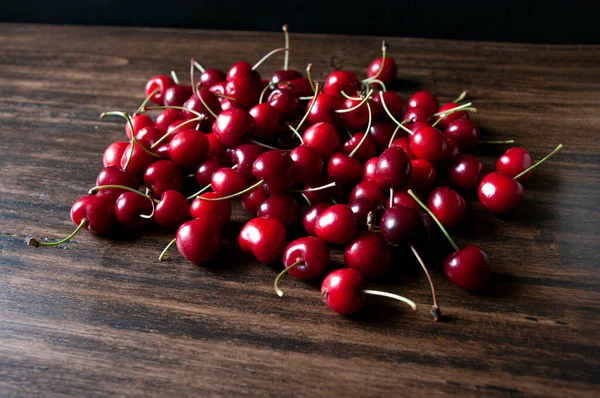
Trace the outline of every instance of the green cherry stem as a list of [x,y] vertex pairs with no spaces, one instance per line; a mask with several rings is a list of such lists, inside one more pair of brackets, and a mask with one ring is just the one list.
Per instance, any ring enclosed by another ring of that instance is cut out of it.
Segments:
[[405,131],[410,135],[414,134],[413,133],[412,131],[404,126],[404,122],[400,122],[392,115],[387,106],[384,99],[383,95],[383,91],[380,91],[379,94],[382,105],[385,111],[390,118],[396,123],[398,127],[402,128]]
[[432,279],[428,270],[424,263],[419,254],[412,244],[409,244],[409,246],[414,255],[417,259],[423,270],[429,282],[431,288],[433,304],[431,311],[432,316],[433,314],[434,321],[438,321],[442,314],[438,304],[436,295],[435,290]]
[[[398,125],[394,131],[392,135],[388,144],[388,148],[392,146],[392,144],[394,141],[398,131],[400,130],[400,125]],[[408,121],[406,120],[405,120],[401,123],[403,124]]]
[[382,58],[381,65],[377,72],[373,77],[365,79],[361,82],[366,83],[367,83],[372,81],[378,78],[382,71],[384,66],[387,55],[388,47],[387,42],[383,39],[381,48],[382,54]]
[[368,123],[362,138],[355,148],[354,148],[348,156],[353,157],[354,155],[359,149],[366,139],[369,134],[369,131],[371,127],[372,121],[372,114],[370,105],[367,101],[366,103],[368,112]]
[[431,211],[418,197],[410,188],[407,192],[411,195],[411,196],[432,218],[436,223],[449,242],[455,250],[455,251],[459,251],[459,248],[439,220]]
[[180,83],[177,75],[175,71],[173,70],[172,69],[171,74],[172,78],[175,83],[175,84],[179,85]]
[[312,204],[308,197],[304,194],[306,193],[301,193],[300,195],[302,196],[307,203],[309,207],[312,207]]
[[413,311],[416,310],[416,304],[411,300],[402,296],[396,294],[374,290],[367,289],[363,291],[364,294],[371,295],[380,296],[394,299],[405,303],[409,305],[413,310]]
[[563,144],[559,144],[555,149],[543,158],[536,163],[525,170],[513,178],[517,180],[524,175],[528,173],[539,166],[540,165],[553,156],[563,148]]
[[282,149],[266,144],[263,143],[259,141],[257,141],[253,139],[246,139],[246,141],[250,142],[265,148],[272,150],[279,150],[285,152],[290,152],[291,150]]
[[163,250],[159,256],[159,261],[162,261],[166,253],[176,242],[176,238],[173,238]]
[[288,70],[289,60],[289,54],[290,42],[289,37],[288,26],[289,25],[285,24],[282,26],[282,30],[284,33],[285,47],[286,51],[284,57],[284,70]]
[[318,83],[314,86],[314,95],[312,99],[311,103],[305,114],[301,120],[296,127],[296,131],[297,129],[299,131],[301,127],[308,117],[316,101],[316,99],[320,91],[320,87]]
[[198,196],[198,199],[208,201],[218,201],[232,199],[241,196],[246,193],[249,192],[255,188],[260,186],[264,184],[265,180],[261,180],[256,183],[248,187],[241,191],[227,196],[214,198],[210,198],[202,197]]
[[298,193],[302,193],[313,192],[323,190],[337,186],[335,181],[325,185],[313,188],[306,189],[300,190],[293,190],[287,192]]
[[195,116],[200,118],[204,116],[203,114],[191,109],[182,106],[178,106],[173,105],[169,106],[157,106],[145,107],[145,110],[156,110],[175,109],[185,111],[187,111],[195,115]]
[[462,92],[461,92],[459,96],[454,100],[451,102],[455,103],[458,103],[465,99],[467,97],[468,93],[468,91],[466,90]]
[[[432,116],[436,117],[437,116],[446,116],[452,113],[463,110],[472,106],[472,102],[468,102],[457,107],[450,109],[446,111],[434,113]],[[471,108],[474,109],[476,108]]]
[[341,89],[340,94],[343,96],[347,99],[356,100],[362,100],[362,98],[360,97],[354,97],[347,94],[342,90]]
[[381,80],[377,79],[370,79],[368,83],[372,83],[371,84],[375,83],[380,85],[382,89],[383,92],[386,92],[387,90],[386,86],[385,85]]
[[143,113],[146,106],[152,97],[160,91],[159,89],[155,89],[153,92],[148,95],[140,105],[136,111],[135,114]]
[[[196,87],[194,73],[196,68],[197,68],[196,64],[197,64],[194,59],[195,58],[191,58],[190,63],[190,80],[193,94],[196,94]],[[204,73],[204,70],[202,70],[201,73]],[[201,67],[199,64],[197,65]]]
[[80,223],[74,231],[68,236],[58,241],[52,242],[41,242],[36,239],[32,237],[27,237],[26,242],[29,246],[36,247],[52,247],[57,246],[66,242],[70,240],[83,228],[90,222],[87,219],[83,218]]
[[302,146],[303,144],[304,146],[304,142],[302,136],[294,127],[289,124],[287,124],[288,127],[294,134],[299,140]]
[[205,69],[202,65],[192,59],[192,65],[202,73],[206,72],[205,71]]
[[351,108],[343,109],[338,109],[333,112],[340,114],[343,113],[348,113],[353,111],[359,108],[366,102],[370,99],[370,97],[373,92],[373,90],[371,90],[359,103]]
[[291,82],[287,81],[281,81],[279,82],[272,82],[266,85],[264,89],[263,89],[259,98],[259,102],[257,103],[262,103],[265,95],[268,90],[273,88],[280,84],[285,84],[289,87],[293,86],[292,85]]
[[[210,184],[208,184],[197,192],[193,194],[186,198],[188,200],[190,200],[195,199],[195,198],[203,193],[207,192],[213,186]],[[231,169],[236,170],[238,167],[238,165],[235,165],[231,167]]]
[[[189,124],[196,122],[200,122],[205,117],[197,117],[199,118],[194,118],[187,120],[184,122],[178,125],[173,129],[165,134],[154,143],[151,147],[151,149],[155,149],[156,148],[170,136],[175,134],[181,130],[181,128]],[[199,123],[198,124],[199,127]]]
[[283,297],[284,293],[278,286],[278,284],[280,280],[288,271],[301,264],[305,262],[303,258],[297,258],[296,262],[287,267],[282,271],[278,274],[274,282],[274,289],[276,293],[279,297]]
[[197,87],[196,94],[196,95],[201,102],[202,104],[215,119],[216,119],[218,115],[208,106],[202,97],[198,88],[200,88],[201,84],[200,82]]
[[88,192],[89,195],[93,195],[98,191],[105,189],[119,189],[138,194],[139,195],[150,200],[152,206],[152,210],[151,214],[147,215],[139,215],[143,218],[150,219],[154,215],[155,209],[155,201],[149,195],[130,187],[119,185],[99,185],[101,186],[96,186],[90,189]]
[[283,51],[288,52],[291,50],[287,48],[278,48],[271,51],[264,56],[257,62],[254,65],[251,69],[251,70],[255,70],[264,62],[273,55],[277,53]]
[[315,83],[312,78],[311,73],[312,67],[312,63],[309,63],[306,68],[307,78],[311,87],[314,93],[315,92],[317,92]]
[[512,140],[489,140],[485,141],[479,141],[480,144],[512,144],[516,141]]

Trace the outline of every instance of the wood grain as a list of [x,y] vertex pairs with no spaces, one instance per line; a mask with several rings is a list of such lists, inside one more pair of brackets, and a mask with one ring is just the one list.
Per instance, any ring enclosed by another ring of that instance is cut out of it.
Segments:
[[[390,38],[391,55],[398,61],[400,80],[395,88],[405,99],[415,90],[428,89],[448,101],[467,88],[481,113],[474,118],[489,138],[514,139],[538,158],[562,142],[566,147],[528,182],[525,203],[515,214],[501,218],[486,214],[473,198],[465,227],[452,231],[460,245],[473,241],[489,253],[495,271],[488,287],[479,294],[466,293],[450,285],[437,265],[432,267],[441,305],[450,320],[434,324],[427,313],[430,301],[428,285],[411,258],[403,253],[397,254],[392,275],[372,286],[408,295],[420,305],[416,314],[386,300],[371,300],[365,311],[354,317],[338,317],[320,302],[317,284],[285,279],[286,296],[280,300],[271,290],[277,267],[264,266],[239,253],[232,240],[213,266],[201,267],[187,263],[172,251],[167,262],[158,263],[156,257],[171,235],[156,230],[140,235],[118,232],[102,238],[83,233],[62,249],[33,250],[22,243],[25,236],[60,237],[73,228],[69,215],[70,204],[92,186],[106,145],[123,137],[122,122],[97,119],[100,112],[113,109],[132,110],[138,106],[148,77],[175,69],[184,79],[192,56],[206,66],[225,68],[238,59],[253,61],[282,42],[280,35],[259,33],[2,24],[0,28],[0,392],[4,396],[426,396],[598,396],[600,379],[599,321],[600,255],[599,202],[600,46],[552,46]],[[301,70],[310,60],[319,79],[335,68],[349,68],[361,74],[380,47],[378,38],[294,34],[291,66]],[[490,170],[504,147],[488,147],[480,150]],[[238,207],[227,237],[234,237],[245,215]],[[272,59],[261,68],[266,74],[279,67],[279,59]],[[428,261],[434,264],[447,247],[441,242]]]

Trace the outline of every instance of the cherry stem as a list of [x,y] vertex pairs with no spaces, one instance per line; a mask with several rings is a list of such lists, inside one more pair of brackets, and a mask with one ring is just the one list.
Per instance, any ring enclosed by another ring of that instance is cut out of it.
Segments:
[[54,242],[41,242],[36,239],[32,237],[26,238],[26,242],[29,246],[36,247],[52,247],[57,246],[66,242],[70,240],[84,227],[89,223],[87,219],[83,218],[75,230],[68,236],[58,241]]
[[159,261],[162,261],[166,253],[176,242],[176,237],[169,242],[169,243],[163,250],[159,256]]
[[392,187],[390,187],[390,194],[389,205],[391,209],[393,206],[393,202],[394,188]]
[[432,116],[439,116],[438,119],[430,126],[434,127],[438,124],[447,116],[453,113],[460,111],[466,111],[476,113],[478,113],[477,109],[473,107],[471,107],[472,103],[468,103],[464,104],[457,107],[441,113],[436,113]]
[[135,193],[141,196],[150,200],[152,206],[152,210],[151,214],[147,215],[140,215],[141,218],[150,219],[154,215],[155,209],[155,203],[153,199],[149,195],[130,187],[119,185],[99,185],[101,186],[96,186],[90,189],[88,192],[89,195],[93,195],[98,191],[105,189],[121,189],[130,192]]
[[336,182],[332,182],[325,185],[313,188],[306,189],[302,190],[294,190],[288,192],[298,193],[302,193],[318,191],[323,190],[334,187],[336,186]]
[[262,103],[265,95],[268,90],[271,89],[279,84],[285,84],[289,87],[291,87],[291,82],[287,81],[281,81],[279,82],[272,82],[266,85],[264,89],[263,89],[259,98],[259,103]]
[[157,94],[157,93],[161,91],[158,88],[148,95],[140,105],[136,111],[135,114],[138,114],[144,112],[144,109],[153,96]]
[[284,50],[286,53],[290,51],[289,48],[278,48],[271,51],[261,58],[251,69],[251,70],[255,70],[264,62],[273,55]]
[[382,89],[383,92],[386,92],[387,90],[386,86],[385,85],[381,80],[377,79],[370,79],[368,83],[375,83],[380,85]]
[[282,271],[278,274],[274,282],[274,288],[276,293],[279,297],[283,297],[284,293],[278,286],[278,284],[280,280],[288,271],[301,264],[304,263],[304,259],[298,258],[294,263],[287,267]]
[[559,144],[554,150],[536,163],[525,170],[513,178],[517,180],[524,175],[528,173],[539,166],[540,165],[553,156],[563,148],[563,144]]
[[459,96],[454,100],[451,102],[455,103],[458,103],[465,99],[467,97],[468,93],[468,91],[466,90],[462,92],[461,92]]
[[[194,118],[187,120],[184,122],[178,125],[173,129],[165,134],[156,141],[151,147],[151,149],[153,149],[157,147],[164,142],[167,138],[168,137],[175,134],[181,130],[181,128],[187,125],[195,122],[199,122],[204,118],[202,117],[197,117],[199,118]],[[199,127],[199,123],[198,124]]]
[[294,134],[299,140],[301,143],[301,145],[304,145],[304,142],[301,134],[292,126],[288,124],[287,126]]
[[379,94],[382,105],[385,111],[388,115],[398,126],[399,127],[406,131],[410,136],[414,133],[412,131],[404,126],[404,122],[400,122],[392,115],[387,106],[384,99],[383,95],[383,91],[380,91]]
[[200,67],[198,68],[203,74],[204,72],[204,68],[203,68],[192,58],[191,57],[190,64],[190,80],[193,93],[194,94],[196,94],[196,87],[194,75],[194,71],[196,67]]
[[268,149],[275,150],[279,150],[285,152],[289,152],[292,150],[287,150],[278,148],[252,139],[247,139],[247,141],[255,144]]
[[431,312],[435,321],[438,321],[441,316],[441,311],[439,308],[433,282],[429,272],[426,266],[417,251],[412,244],[408,244],[411,250],[417,259],[423,270],[429,282],[431,288],[433,304]]
[[214,95],[220,98],[222,98],[227,99],[231,101],[236,101],[237,103],[237,100],[235,98],[218,93],[214,93]]
[[149,110],[161,110],[172,109],[176,109],[189,112],[202,119],[203,115],[203,114],[192,109],[191,109],[181,106],[169,105],[171,106],[155,106],[147,107],[144,109]]
[[232,199],[240,196],[264,184],[265,180],[261,180],[256,183],[248,187],[241,191],[227,196],[214,198],[198,197],[198,199],[208,201],[218,201]]
[[370,295],[381,296],[394,299],[400,301],[401,301],[407,304],[414,310],[416,310],[416,305],[413,301],[409,299],[399,295],[381,291],[367,289],[367,290],[362,291],[366,294]]
[[479,141],[480,144],[512,144],[516,141],[512,140],[489,140],[485,141]]
[[307,110],[307,111],[301,120],[296,127],[296,130],[300,130],[301,127],[308,117],[308,116],[312,110],[313,106],[315,105],[316,99],[319,93],[320,89],[320,87],[318,83],[314,86],[314,95],[312,99],[311,103]]
[[202,104],[212,116],[216,119],[218,116],[206,103],[200,94],[200,90],[196,90],[196,95],[201,102]]
[[[390,139],[388,146],[388,148],[392,146],[392,144],[394,141],[398,131],[399,131],[400,127],[400,125],[398,125],[394,131]],[[403,123],[407,122],[406,121],[406,120],[402,122]]]
[[375,221],[376,221],[374,212],[373,211],[369,211],[367,215],[366,224],[367,224],[367,228],[369,232],[381,232],[381,229],[375,225]]
[[179,85],[180,83],[177,75],[175,71],[173,70],[172,69],[171,74],[172,78],[175,83],[175,84]]
[[205,72],[205,68],[200,64],[192,59],[192,65],[196,67],[201,73],[203,73]]
[[379,68],[377,73],[373,77],[363,80],[363,83],[366,83],[378,78],[382,71],[384,66],[387,55],[388,46],[386,41],[384,40],[383,39],[381,48],[382,52],[382,58],[381,65]]
[[303,193],[300,193],[300,195],[304,198],[307,203],[309,207],[312,207],[312,204],[308,197]]
[[372,121],[372,114],[370,105],[367,101],[366,103],[368,111],[368,123],[362,138],[355,148],[354,148],[348,156],[351,157],[357,152],[366,139],[369,134],[370,133],[368,133],[371,127]]
[[362,98],[360,102],[356,105],[350,108],[344,109],[338,109],[333,112],[337,113],[348,113],[353,111],[361,107],[364,103],[370,99],[370,95],[372,94],[373,90],[372,90],[363,98]]
[[307,78],[311,87],[314,93],[315,91],[316,93],[316,86],[312,78],[311,73],[312,67],[312,63],[309,63],[306,68]]
[[[285,49],[289,50],[290,44],[288,28],[288,24],[284,24],[282,27],[283,33],[284,31],[285,45]],[[286,51],[284,58],[284,70],[288,70],[289,60],[289,51]]]
[[452,246],[456,251],[460,251],[458,247],[447,231],[436,216],[431,211],[418,197],[410,188],[408,191],[407,191],[416,202],[429,214],[439,227]]
[[[212,186],[211,184],[208,184],[200,190],[192,195],[186,198],[186,200],[191,200],[195,198],[203,193],[207,192]],[[231,169],[236,170],[238,167],[238,165],[235,165],[231,167]]]
[[342,90],[341,89],[340,94],[343,96],[347,99],[356,100],[362,100],[362,98],[360,97],[353,97],[347,94]]

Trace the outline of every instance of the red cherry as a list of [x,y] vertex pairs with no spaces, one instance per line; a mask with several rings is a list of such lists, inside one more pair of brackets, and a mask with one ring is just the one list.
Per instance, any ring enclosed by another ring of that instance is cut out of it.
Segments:
[[363,197],[352,200],[348,204],[348,206],[352,211],[358,224],[362,226],[365,225],[371,227],[377,223],[376,221],[380,218],[383,212],[383,208],[379,203],[367,198]]
[[498,172],[492,172],[484,177],[479,185],[478,194],[481,204],[489,211],[493,213],[505,213],[517,207],[522,201],[524,194],[524,189],[522,184],[514,178]]
[[383,100],[389,112],[396,118],[400,118],[402,115],[403,106],[403,102],[400,96],[396,93],[389,91],[384,92],[380,92],[378,95],[374,95],[372,99],[372,109],[374,118],[389,120],[388,114],[385,110],[381,101],[381,96],[383,96]]
[[257,187],[244,194],[241,199],[241,203],[244,209],[248,212],[255,215],[257,212],[260,206],[268,197],[267,193],[262,185]]
[[204,133],[194,130],[185,130],[176,134],[169,144],[169,157],[179,166],[187,168],[193,168],[198,166],[206,156],[209,146],[209,142]]
[[480,139],[480,133],[478,128],[471,120],[465,119],[458,119],[450,122],[444,131],[444,135],[458,144],[459,147],[463,150],[470,150],[475,149]]
[[491,273],[491,269],[488,256],[478,247],[474,245],[469,245],[449,255],[444,262],[444,271],[448,279],[454,284],[466,290],[474,290],[482,288],[486,283]]
[[112,201],[104,197],[93,195],[87,195],[78,199],[72,206],[70,212],[70,216],[72,220],[76,225],[80,225],[84,219],[88,221],[83,227],[83,228],[94,234],[101,234],[105,232],[114,224],[115,218],[114,205]]
[[230,220],[232,212],[231,200],[203,200],[198,198],[216,199],[224,196],[216,192],[207,192],[196,197],[190,206],[189,211],[191,216],[196,219],[201,219],[206,223],[218,229],[225,227]]
[[408,100],[407,105],[408,108],[414,108],[418,107],[426,109],[430,115],[436,113],[439,107],[439,102],[436,96],[429,92],[425,91],[421,91],[416,93]]
[[134,137],[138,140],[146,140],[151,146],[155,144],[163,135],[160,131],[153,126],[147,126],[137,130]]
[[187,199],[184,195],[177,191],[173,190],[167,190],[162,195],[159,203],[156,205],[153,217],[154,222],[161,227],[172,230],[176,230],[185,222],[190,218]]
[[120,164],[121,168],[135,175],[140,175],[153,163],[157,160],[157,159],[142,149],[140,145],[149,150],[151,145],[146,140],[139,140],[134,145],[133,150],[133,154],[131,154],[131,144],[128,144],[121,158]]
[[210,133],[205,135],[208,140],[209,144],[208,151],[205,158],[211,158],[225,155],[226,148],[222,144],[214,133]]
[[346,127],[348,128],[357,130],[362,129],[366,126],[369,118],[369,110],[366,104],[362,99],[346,99],[341,106],[340,110],[346,110],[354,108],[353,110],[339,113],[341,119]]
[[251,143],[249,144],[243,144],[237,147],[234,151],[232,158],[233,163],[237,165],[237,172],[241,175],[248,181],[254,180],[253,169],[253,164],[260,155],[265,152],[265,148],[260,146],[256,144]]
[[456,103],[452,102],[451,103],[447,103],[441,106],[437,112],[442,114],[441,115],[436,118],[441,119],[438,123],[439,129],[446,129],[451,122],[456,120],[463,119],[469,119],[469,113],[463,110],[455,112],[445,115],[443,113],[461,105]]
[[256,81],[260,81],[260,76],[257,72],[252,69],[252,65],[245,61],[239,61],[234,63],[231,67],[227,73],[226,80],[230,81],[237,78],[246,78],[251,79]]
[[428,109],[420,107],[416,107],[412,108],[408,108],[406,112],[403,117],[403,121],[407,121],[414,124],[419,123],[424,123],[428,124],[431,122],[432,116]]
[[447,168],[449,167],[458,161],[461,155],[461,149],[452,139],[446,138],[445,139],[444,153],[438,164],[437,162],[438,167]]
[[316,123],[309,127],[303,134],[303,140],[306,145],[315,148],[320,154],[324,160],[328,159],[341,147],[341,141],[336,129],[330,123]]
[[384,192],[380,188],[378,184],[372,181],[362,181],[357,183],[350,194],[348,200],[349,203],[354,201],[360,198],[366,198],[371,200],[376,203],[383,203],[386,197]]
[[361,274],[356,270],[349,268],[343,268],[331,272],[323,281],[321,288],[321,295],[324,302],[328,307],[339,314],[346,315],[358,312],[364,306],[365,290],[365,282]]
[[297,202],[290,196],[285,194],[275,194],[268,197],[259,207],[257,213],[257,217],[276,218],[281,222],[285,228],[290,228],[296,225],[300,220],[300,215]]
[[[376,143],[378,149],[383,150],[389,146],[391,137],[396,129],[397,125],[393,121],[389,120],[381,120],[373,123],[369,130],[369,134],[373,139]],[[400,129],[395,137],[402,137],[407,135],[404,130]]]
[[296,114],[298,110],[298,104],[299,104],[297,96],[289,89],[274,89],[269,95],[267,102],[284,118],[289,118]]
[[358,80],[354,72],[347,70],[339,70],[330,73],[325,80],[323,91],[327,94],[333,96],[340,97],[342,91],[349,96],[356,96],[358,89]]
[[183,187],[183,175],[178,165],[174,162],[170,160],[162,160],[149,165],[144,174],[144,180],[147,187],[151,189],[153,196],[159,198],[166,190],[172,190],[181,191]]
[[429,161],[422,159],[416,159],[410,161],[412,172],[407,187],[418,193],[426,193],[430,191],[435,184],[437,175],[435,167]]
[[227,81],[225,88],[225,95],[232,98],[244,109],[249,109],[253,106],[258,103],[261,91],[261,88],[257,81],[250,78],[240,77]]
[[192,118],[197,117],[196,113],[199,113],[203,118],[201,125],[202,130],[209,130],[215,120],[213,114],[219,114],[222,109],[219,101],[215,94],[207,89],[199,89],[195,94],[191,95],[187,101],[183,105],[183,107],[191,111],[186,110],[182,111],[183,115],[187,118]]
[[258,261],[268,264],[276,261],[281,255],[285,247],[286,239],[286,230],[280,221],[274,218],[266,218],[258,217],[250,220],[246,223],[240,232],[238,240],[239,245],[242,250],[253,254]]
[[[136,176],[115,166],[110,166],[101,170],[96,179],[96,186],[111,185],[118,185],[137,189],[139,186]],[[126,191],[122,189],[111,188],[100,190],[97,194],[98,196],[102,196],[113,202],[123,193]]]
[[175,122],[175,121],[183,119],[183,115],[181,111],[177,109],[168,108],[158,115],[154,122],[154,127],[164,134],[167,132],[169,126]]
[[347,244],[353,239],[357,231],[357,223],[353,212],[348,206],[339,204],[328,207],[316,220],[315,225],[315,232],[318,237],[328,242],[336,244]]
[[[307,280],[315,278],[319,276],[325,271],[329,264],[329,248],[325,242],[321,239],[313,236],[299,238],[293,241],[285,248],[283,255],[283,264],[289,270],[286,272],[298,279]],[[296,263],[299,263],[291,268],[288,268]]]
[[377,163],[379,159],[378,157],[374,157],[370,159],[364,164],[364,165],[362,173],[362,180],[367,181],[376,181],[376,176],[375,178],[377,167]]
[[122,157],[123,153],[127,147],[129,143],[124,141],[119,141],[111,144],[107,147],[103,154],[103,163],[104,167],[115,166],[120,166],[120,161]]
[[421,209],[420,205],[406,192],[402,191],[395,191],[391,203],[391,207],[389,198],[385,203],[387,208],[397,206],[404,206],[413,208],[417,210]]
[[298,97],[310,96],[313,95],[313,90],[311,84],[307,78],[299,78],[291,81],[291,85],[290,90]]
[[391,245],[395,246],[407,243],[412,243],[423,237],[426,231],[424,220],[420,211],[411,207],[403,206],[398,206],[387,209],[382,218],[380,225],[382,237]]
[[195,219],[186,222],[179,227],[176,234],[176,242],[177,248],[181,255],[185,257],[188,261],[195,263],[205,263],[214,259],[220,250],[222,245],[222,237],[220,231],[215,231],[214,226],[201,219]]
[[247,182],[245,178],[235,170],[227,167],[216,170],[212,175],[211,180],[211,186],[214,192],[218,193],[221,196],[227,196],[243,191],[247,186]]
[[[153,121],[148,115],[144,114],[137,114],[130,117],[133,127],[134,132],[136,132],[142,128],[149,126],[153,126]],[[128,122],[125,122],[125,127],[126,135],[130,141],[132,137],[131,130],[130,126]]]
[[200,76],[200,83],[203,88],[209,88],[213,87],[217,83],[225,82],[227,77],[225,73],[219,69],[209,68],[204,71]]
[[254,118],[256,125],[254,130],[252,133],[253,137],[260,138],[268,138],[272,136],[277,132],[281,125],[279,113],[274,107],[267,103],[262,103],[256,105],[250,109],[249,113]]
[[436,216],[443,226],[447,228],[457,225],[464,217],[466,210],[466,203],[463,197],[457,192],[446,186],[442,186],[435,189],[430,193],[427,204],[432,213]]
[[308,105],[310,112],[307,119],[310,124],[315,124],[323,122],[333,125],[340,125],[341,123],[340,116],[335,111],[341,107],[343,98],[342,98],[324,93],[319,93],[316,98],[314,106],[311,107],[312,99]]
[[213,173],[220,168],[227,166],[227,162],[221,158],[212,158],[204,160],[198,167],[196,173],[196,180],[200,186],[205,186],[211,183],[211,178]]
[[411,164],[406,154],[401,148],[392,146],[384,151],[379,157],[376,168],[375,175],[376,182],[381,189],[388,190],[391,188],[397,189],[401,189],[409,182],[411,174]]
[[410,136],[410,147],[415,156],[420,159],[424,159],[431,162],[435,162],[443,158],[444,152],[447,145],[443,135],[439,130],[433,127],[422,127]]
[[403,149],[409,160],[413,160],[417,158],[413,152],[412,151],[410,145],[410,139],[407,137],[402,137],[394,140],[391,146],[392,147],[399,147]]
[[360,145],[360,146],[353,156],[362,162],[365,162],[376,155],[376,143],[370,135],[363,139],[365,133],[359,132],[352,136],[349,140],[344,143],[343,148],[344,151],[349,154],[353,152],[356,147]]
[[416,123],[411,123],[406,125],[406,127],[410,129],[413,132],[415,132],[421,128],[426,127],[432,127],[430,123],[426,122],[414,122]]
[[115,203],[115,214],[118,221],[127,228],[134,229],[139,229],[147,226],[150,222],[150,218],[140,217],[144,215],[151,215],[153,210],[151,199],[142,196],[136,193],[130,192],[123,192],[117,199]]
[[395,61],[390,57],[386,57],[385,60],[381,57],[379,57],[372,62],[369,66],[367,70],[367,78],[377,77],[375,79],[382,81],[385,85],[392,83],[397,77],[397,65]]
[[181,106],[192,96],[193,92],[192,87],[188,86],[180,85],[176,84],[167,89],[164,94],[164,98],[163,102],[165,106]]
[[381,233],[376,233],[367,231],[362,233],[350,243],[344,251],[344,261],[345,265],[360,272],[364,278],[375,278],[384,274],[389,268],[391,261],[391,253],[389,248]]
[[335,181],[341,185],[350,185],[360,181],[362,174],[362,164],[355,158],[350,156],[344,152],[338,152],[329,159],[327,170],[328,175],[332,177]]
[[253,173],[257,180],[261,180],[265,181],[265,190],[271,194],[282,193],[290,189],[294,183],[295,168],[294,163],[290,155],[285,152],[278,150],[270,150],[260,155],[253,164]]
[[310,203],[314,204],[322,202],[328,202],[332,199],[338,200],[342,198],[342,187],[339,185],[331,186],[328,188],[322,189],[322,187],[335,182],[333,178],[327,175],[321,175],[304,185],[303,189],[303,193],[310,202]]
[[302,74],[299,72],[294,70],[288,69],[284,70],[278,70],[272,74],[271,82],[276,83],[280,82],[293,81],[291,80],[302,78]]
[[172,78],[168,76],[160,75],[162,76],[156,76],[150,79],[147,83],[145,87],[145,95],[148,96],[157,89],[160,90],[149,99],[157,105],[163,105],[163,95],[167,89],[175,84]]
[[[533,160],[529,152],[522,148],[516,147],[508,149],[498,160],[496,164],[496,170],[510,177],[515,177],[533,165]],[[531,176],[533,172],[529,172],[519,177],[519,181],[526,182]]]
[[255,122],[251,115],[247,111],[240,109],[230,109],[221,112],[218,116],[213,127],[213,132],[223,146],[230,148],[234,148],[238,146],[243,136],[251,132],[255,126]]
[[305,145],[300,145],[293,149],[290,154],[295,166],[295,182],[305,183],[310,181],[320,174],[323,170],[324,165],[323,160],[319,152],[315,148]]
[[475,156],[471,155],[464,155],[459,158],[457,162],[452,165],[448,171],[449,178],[453,184],[457,187],[464,190],[471,191],[477,190],[481,181],[485,174],[485,168],[483,162]]

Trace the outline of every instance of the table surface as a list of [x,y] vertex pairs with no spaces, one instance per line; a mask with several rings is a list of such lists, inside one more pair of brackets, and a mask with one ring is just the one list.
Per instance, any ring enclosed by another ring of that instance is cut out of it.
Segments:
[[[361,315],[341,318],[321,304],[317,282],[308,284],[289,278],[284,281],[287,296],[278,299],[271,286],[279,267],[262,265],[241,254],[231,241],[211,268],[186,263],[174,250],[163,264],[156,257],[172,235],[157,231],[142,234],[116,233],[102,238],[84,233],[62,248],[34,249],[23,244],[25,236],[59,238],[74,228],[68,215],[71,203],[93,185],[105,146],[124,137],[121,120],[98,120],[102,110],[134,110],[142,99],[146,79],[175,69],[185,79],[192,56],[206,66],[224,68],[240,59],[255,60],[284,41],[279,34],[158,29],[1,24],[0,37],[0,392],[10,396],[69,395],[73,396],[156,395],[186,396],[227,395],[275,396],[490,395],[596,396],[600,393],[599,306],[599,205],[600,47],[535,45],[390,38],[390,54],[398,62],[400,81],[393,87],[406,99],[414,90],[429,89],[448,101],[467,88],[481,114],[474,116],[486,137],[515,140],[539,158],[562,142],[566,147],[528,182],[525,202],[513,215],[492,217],[471,197],[466,227],[453,231],[459,244],[477,243],[489,254],[494,272],[487,288],[475,295],[452,286],[437,265],[431,267],[447,321],[434,323],[429,314],[430,296],[426,280],[409,256],[396,258],[393,275],[371,286],[405,294],[418,302],[419,310],[413,313],[391,301],[372,299]],[[348,68],[360,74],[379,51],[379,38],[317,35],[292,35],[291,67],[301,70],[310,61],[317,79],[338,68]],[[505,147],[489,146],[480,151],[489,170]],[[237,207],[228,237],[233,237],[246,215]],[[266,74],[280,67],[280,56],[260,68]],[[436,252],[448,250],[442,242]]]

